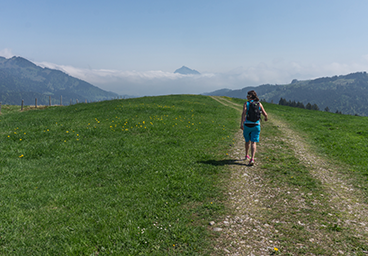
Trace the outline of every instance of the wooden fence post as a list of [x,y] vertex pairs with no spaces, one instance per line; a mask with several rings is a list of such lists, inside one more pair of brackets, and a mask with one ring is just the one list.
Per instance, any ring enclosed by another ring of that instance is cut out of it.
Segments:
[[72,99],[70,99],[70,105],[72,105]]
[[87,99],[85,99],[85,103],[87,103]]
[[0,115],[1,113],[1,108],[2,102],[0,102]]
[[60,97],[60,106],[62,106],[62,94]]
[[24,101],[22,98],[21,109],[21,111],[23,111]]
[[51,106],[51,96],[49,96],[49,106]]
[[76,104],[78,104],[78,99],[76,99]]
[[35,108],[37,108],[37,98],[35,98]]

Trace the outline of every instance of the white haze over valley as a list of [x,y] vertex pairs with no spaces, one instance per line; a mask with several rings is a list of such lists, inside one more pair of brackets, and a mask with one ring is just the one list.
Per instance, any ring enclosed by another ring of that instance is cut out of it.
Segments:
[[[345,75],[349,73],[359,72],[368,70],[368,57],[363,55],[361,63],[352,63],[348,64],[334,63],[319,66],[315,65],[311,66],[306,66],[293,62],[287,63],[282,61],[278,61],[270,64],[260,63],[256,66],[247,68],[241,67],[221,73],[217,73],[203,72],[199,69],[200,75],[186,75],[175,73],[171,71],[151,70],[153,71],[126,71],[97,69],[86,69],[44,62],[34,63],[40,66],[60,70],[72,76],[86,81],[105,90],[114,92],[120,95],[145,96],[149,96],[175,94],[199,94],[225,88],[230,89],[240,89],[249,86],[257,86],[263,84],[288,84],[294,79],[302,80],[313,79],[320,77],[339,75]],[[188,67],[194,69],[195,67]]]
[[[174,94],[200,94],[226,88],[229,89],[241,89],[248,86],[257,86],[263,84],[288,84],[294,79],[302,80],[313,79],[320,77],[339,75],[345,75],[349,73],[359,72],[368,70],[368,55],[363,55],[357,62],[351,63],[335,63],[316,65],[305,65],[295,62],[289,62],[282,60],[275,60],[271,63],[260,63],[256,66],[244,67],[240,67],[220,73],[213,73],[200,70],[188,65],[189,68],[195,69],[201,73],[200,75],[186,75],[174,73],[175,69],[180,68],[180,66],[176,67],[171,71],[154,70],[148,71],[127,71],[117,70],[80,68],[67,65],[61,65],[48,62],[33,62],[39,66],[62,71],[72,76],[88,82],[104,90],[114,92],[120,95],[143,96],[150,96]],[[10,58],[14,56],[9,49],[0,50],[0,55],[6,58]]]

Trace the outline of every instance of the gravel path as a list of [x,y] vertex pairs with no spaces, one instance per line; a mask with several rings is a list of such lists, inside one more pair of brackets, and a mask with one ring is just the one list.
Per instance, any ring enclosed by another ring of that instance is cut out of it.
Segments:
[[[229,155],[236,162],[228,167],[231,176],[228,181],[228,199],[225,206],[229,209],[230,214],[217,223],[212,223],[212,229],[219,234],[216,240],[215,255],[269,255],[277,252],[279,242],[273,240],[273,234],[280,232],[271,224],[276,220],[269,220],[261,213],[268,208],[267,204],[277,193],[285,193],[285,188],[270,188],[263,178],[263,172],[261,168],[262,163],[258,159],[255,166],[251,167],[246,166],[244,159],[244,140],[241,129],[236,135],[234,146]],[[271,115],[269,115],[269,122],[279,127],[282,132],[283,141],[289,145],[303,165],[307,166],[312,176],[322,182],[324,189],[329,197],[330,208],[340,211],[341,225],[346,226],[356,231],[356,236],[366,239],[368,244],[368,206],[363,199],[363,195],[350,184],[349,178],[336,171],[341,166],[335,165],[323,158],[315,154],[302,137]],[[241,111],[242,106],[221,97],[212,97],[220,103]],[[268,147],[269,138],[263,138],[256,152],[262,152],[262,147]],[[335,237],[328,237],[321,241],[334,241]],[[344,251],[336,251],[336,254],[344,255]],[[322,234],[314,234],[318,238],[326,235]],[[298,203],[303,207],[303,200]]]
[[262,171],[259,167],[261,163],[257,163],[252,167],[245,166],[247,162],[243,161],[244,157],[244,139],[241,131],[236,134],[236,141],[233,151],[230,153],[230,157],[237,160],[238,165],[230,165],[229,172],[231,175],[228,186],[228,199],[226,206],[230,209],[231,215],[225,217],[222,222],[214,225],[216,230],[220,230],[221,234],[217,241],[218,245],[215,248],[217,255],[269,255],[269,251],[278,246],[277,242],[272,240],[272,232],[276,232],[273,226],[269,225],[266,220],[259,214],[261,210],[265,209],[265,200],[269,198],[274,194],[274,190],[266,186],[262,178]]

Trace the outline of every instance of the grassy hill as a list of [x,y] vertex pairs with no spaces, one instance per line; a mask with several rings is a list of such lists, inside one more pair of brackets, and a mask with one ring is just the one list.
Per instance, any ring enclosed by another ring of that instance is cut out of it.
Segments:
[[223,159],[232,140],[232,135],[237,128],[237,111],[220,105],[209,97],[199,96],[167,96],[109,101],[20,112],[16,109],[3,106],[0,122],[0,184],[1,204],[0,231],[1,237],[0,254],[35,255],[80,255],[115,254],[136,255],[140,253],[148,255],[177,254],[193,254],[206,251],[208,232],[206,228],[213,215],[223,208],[220,202],[221,194],[219,179],[223,171],[221,167],[202,163],[208,160]]
[[[228,175],[224,166],[228,159],[227,152],[232,147],[234,133],[239,130],[239,113],[205,96],[176,95],[108,101],[19,112],[18,108],[3,106],[0,118],[0,190],[1,200],[0,235],[0,255],[95,255],[99,254],[130,255],[205,255],[212,250],[211,241],[213,234],[208,229],[208,222],[225,213],[224,204],[224,180]],[[266,110],[282,119],[305,136],[319,153],[347,166],[346,170],[357,183],[357,188],[368,194],[368,135],[366,130],[368,118],[340,115],[264,103]],[[277,184],[282,181],[303,187],[306,182],[297,168],[298,161],[290,162],[290,157],[270,149],[264,167]],[[271,138],[277,138],[277,129],[267,125],[264,132]],[[289,171],[301,180],[290,178]],[[235,102],[242,103],[241,99],[230,99]],[[280,180],[275,179],[276,172],[280,174]],[[293,229],[294,238],[300,235]],[[267,157],[259,154],[260,160]]]
[[239,98],[246,98],[247,91],[255,90],[261,99],[264,99],[268,102],[278,103],[281,98],[292,101],[302,102],[305,106],[308,102],[312,105],[316,104],[320,110],[324,110],[327,106],[331,112],[341,111],[344,114],[368,116],[368,74],[364,72],[351,73],[351,74],[331,77],[324,77],[311,80],[299,81],[295,79],[289,84],[279,85],[272,85],[268,84],[255,87],[248,87],[238,90],[221,90],[206,94],[207,95],[212,95],[225,96]]
[[277,86],[275,91],[266,93],[263,97],[276,103],[278,103],[281,97],[293,101],[299,101],[305,104],[309,103],[313,104],[317,104],[321,111],[328,107],[333,112],[340,111],[344,114],[368,116],[368,74],[365,72],[359,72],[341,76],[327,77],[304,81],[300,81],[294,80],[291,84],[285,85]]

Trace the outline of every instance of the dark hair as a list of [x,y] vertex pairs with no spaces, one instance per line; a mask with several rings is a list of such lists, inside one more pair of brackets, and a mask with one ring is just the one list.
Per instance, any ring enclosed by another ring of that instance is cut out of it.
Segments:
[[247,95],[248,94],[250,97],[252,100],[259,101],[259,99],[256,92],[253,90],[249,91],[248,91]]

